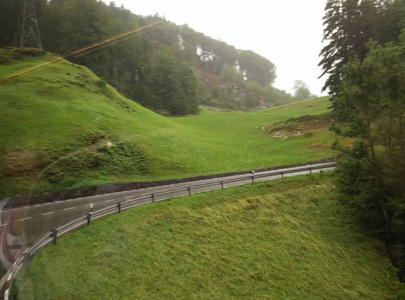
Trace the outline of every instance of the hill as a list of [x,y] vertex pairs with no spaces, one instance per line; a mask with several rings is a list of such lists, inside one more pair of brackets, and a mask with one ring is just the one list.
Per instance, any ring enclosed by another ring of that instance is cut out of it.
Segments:
[[[326,126],[312,130],[312,135],[276,137],[266,131],[273,123],[305,115],[317,115],[326,113],[329,103],[327,98],[313,99],[254,113],[226,112],[202,109],[200,115],[172,118],[163,117],[124,97],[85,67],[73,64],[52,54],[40,54],[33,50],[2,49],[0,55],[4,60],[0,67],[0,128],[0,197],[35,192],[60,190],[107,183],[174,178],[239,170],[247,170],[309,161],[334,156],[329,147],[333,139]],[[6,76],[41,65],[42,66],[10,78]]]
[[[93,0],[73,0],[69,1],[51,0],[35,0],[39,29],[44,49],[63,56],[72,62],[86,66],[118,90],[122,94],[148,108],[165,115],[177,115],[198,114],[198,103],[232,109],[245,110],[259,109],[301,100],[303,97],[293,96],[275,88],[271,85],[276,77],[276,68],[270,60],[250,50],[243,50],[195,31],[186,25],[177,25],[157,15],[151,16],[142,16],[116,5],[113,1],[107,4],[103,1]],[[2,0],[0,12],[0,27],[2,31],[0,38],[0,47],[19,46],[16,42],[20,33],[22,0]],[[37,42],[27,38],[24,46],[38,47]]]
[[404,286],[400,284],[381,241],[368,237],[351,218],[347,210],[337,199],[337,193],[329,176],[302,176],[275,182],[268,182],[194,195],[139,207],[96,221],[90,226],[58,239],[58,245],[45,248],[32,260],[30,278],[20,286],[21,299],[65,299],[146,298],[158,299],[162,298],[265,299],[402,299],[405,294]]

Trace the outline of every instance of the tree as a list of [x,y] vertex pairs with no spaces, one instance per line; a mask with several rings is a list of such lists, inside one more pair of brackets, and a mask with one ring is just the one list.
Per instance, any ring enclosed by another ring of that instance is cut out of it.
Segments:
[[227,64],[224,64],[221,70],[220,75],[221,81],[227,83],[232,83],[234,84],[242,81],[242,77],[240,73],[232,66],[226,63]]
[[405,0],[328,0],[325,10],[324,25],[324,40],[329,42],[322,50],[320,65],[323,70],[323,75],[328,75],[324,89],[329,89],[332,96],[333,115],[339,121],[339,125],[332,124],[332,129],[336,134],[355,139],[351,147],[336,146],[344,152],[344,158],[339,160],[337,171],[337,181],[340,190],[345,197],[345,201],[352,207],[368,229],[376,230],[383,234],[391,254],[391,258],[398,267],[400,278],[405,279],[405,189],[403,185],[405,178],[405,144],[404,127],[405,103],[404,94],[405,62],[404,33],[398,38],[405,25]]
[[296,80],[295,82],[294,80],[294,85],[293,87],[295,100],[298,101],[310,98],[311,97],[313,97],[309,89],[308,85],[304,82],[300,80]]
[[272,105],[276,106],[286,104],[293,102],[295,100],[292,96],[292,95],[288,93],[283,90],[276,89],[276,88],[272,86],[268,86],[266,89],[266,95],[268,100],[266,100],[272,104]]
[[[319,64],[322,68],[323,72],[321,76],[328,75],[323,91],[328,89],[333,97],[339,93],[340,83],[343,66],[355,58],[363,60],[367,53],[366,42],[370,39],[380,42],[384,42],[389,41],[392,37],[397,38],[401,29],[391,22],[392,5],[392,1],[388,0],[328,0],[325,8],[324,25],[324,40],[329,42],[321,51],[320,55],[322,58]],[[393,24],[388,27],[387,24]]]
[[265,87],[273,83],[276,77],[276,69],[273,63],[272,63],[267,59],[259,55],[252,51],[248,50],[249,51],[240,51],[238,57],[238,63],[241,72],[247,80],[252,80],[256,82]]
[[178,80],[181,85],[182,93],[185,98],[185,104],[183,109],[179,110],[176,114],[197,114],[199,110],[198,109],[198,84],[197,77],[192,67],[187,62],[183,61],[184,62],[179,62],[178,71],[177,69],[178,75]]
[[338,179],[340,190],[346,195],[347,200],[363,219],[367,227],[385,231],[387,240],[395,262],[400,269],[400,276],[405,277],[405,188],[403,184],[405,180],[405,122],[405,30],[399,44],[390,43],[384,47],[374,42],[368,43],[369,52],[362,61],[355,59],[343,67],[342,74],[341,93],[334,99],[337,108],[347,113],[346,122],[341,126],[334,126],[334,130],[340,135],[354,137],[358,140],[350,147],[343,150],[347,158],[341,161],[338,168]]
[[147,106],[155,109],[163,114],[180,115],[198,113],[198,109],[197,92],[198,88],[197,83],[197,79],[190,65],[186,62],[182,62],[178,61],[170,48],[164,45],[161,45],[157,54],[156,61],[153,67],[151,78],[151,80],[148,85],[150,91],[151,97],[150,101],[148,101]]
[[17,38],[18,22],[20,18],[22,7],[22,1],[10,0],[4,0],[0,2],[0,27],[1,31],[0,38],[0,47],[15,45],[17,45]]
[[257,83],[254,81],[249,81],[247,82],[246,83],[247,91],[245,97],[245,105],[249,108],[251,109],[259,107],[265,100],[265,91],[262,86]]

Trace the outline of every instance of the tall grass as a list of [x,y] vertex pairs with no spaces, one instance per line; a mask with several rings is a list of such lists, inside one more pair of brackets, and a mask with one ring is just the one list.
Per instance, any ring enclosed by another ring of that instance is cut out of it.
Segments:
[[229,298],[250,299],[391,299],[405,295],[404,286],[400,284],[381,242],[368,236],[357,226],[339,202],[330,177],[323,175],[312,175],[204,193],[139,207],[96,221],[89,226],[59,239],[57,247],[52,245],[43,250],[32,260],[30,279],[19,284],[21,298],[50,299],[151,299],[166,298],[175,299],[206,298],[225,299]]

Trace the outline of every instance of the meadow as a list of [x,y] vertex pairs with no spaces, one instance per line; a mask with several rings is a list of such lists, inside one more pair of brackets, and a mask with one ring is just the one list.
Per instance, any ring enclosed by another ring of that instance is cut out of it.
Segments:
[[[0,168],[0,197],[7,196],[61,190],[108,183],[177,178],[208,174],[264,168],[303,162],[335,156],[330,146],[334,138],[326,126],[309,129],[309,134],[279,136],[270,134],[264,130],[278,122],[306,115],[320,115],[326,113],[330,104],[327,97],[308,100],[263,111],[249,113],[217,111],[202,109],[199,115],[183,117],[163,117],[125,98],[86,68],[61,59],[11,78],[6,76],[40,65],[57,57],[51,54],[42,56],[11,59],[0,65]],[[3,48],[0,53],[4,57],[13,56]]]

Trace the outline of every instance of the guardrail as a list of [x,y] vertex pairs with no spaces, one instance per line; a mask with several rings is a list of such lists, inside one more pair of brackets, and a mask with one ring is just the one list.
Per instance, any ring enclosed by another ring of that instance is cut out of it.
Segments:
[[177,188],[153,193],[142,196],[127,199],[118,203],[98,210],[93,212],[91,207],[88,213],[66,224],[60,226],[48,232],[36,240],[31,246],[24,250],[21,256],[16,260],[12,266],[0,280],[0,286],[2,291],[4,291],[4,299],[9,299],[9,294],[13,280],[22,267],[25,267],[26,271],[29,272],[31,259],[37,252],[50,243],[56,244],[59,237],[77,229],[82,226],[91,224],[91,220],[96,219],[115,213],[119,213],[130,208],[144,204],[166,200],[168,199],[160,196],[172,195],[171,199],[176,194],[182,193],[176,197],[198,193],[198,189],[217,186],[223,190],[227,185],[238,182],[242,184],[249,182],[253,183],[259,179],[277,176],[284,178],[285,175],[301,172],[307,172],[311,174],[314,171],[319,171],[325,169],[331,169],[336,167],[335,161],[317,166],[308,166],[296,167],[286,170],[280,171],[276,170],[254,175],[254,174],[243,176],[237,178],[218,181],[185,187]]

